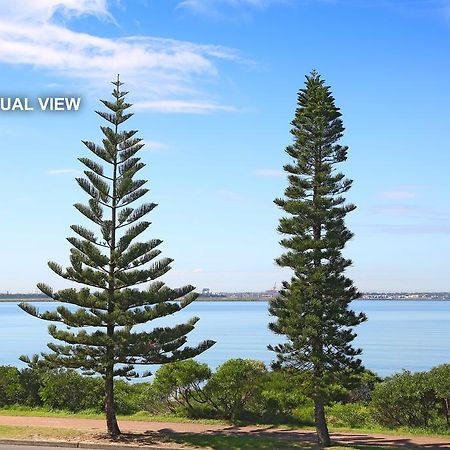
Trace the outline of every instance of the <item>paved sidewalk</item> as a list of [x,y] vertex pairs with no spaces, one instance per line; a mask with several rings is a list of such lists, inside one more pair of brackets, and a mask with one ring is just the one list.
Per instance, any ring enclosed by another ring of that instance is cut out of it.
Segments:
[[[247,426],[242,427],[216,424],[186,423],[160,422],[128,421],[121,420],[119,425],[123,433],[146,433],[153,432],[184,434],[214,434],[237,435],[250,435],[291,439],[299,439],[307,441],[316,440],[313,431],[300,429],[286,430],[269,426],[265,427]],[[423,437],[417,436],[394,436],[372,433],[346,432],[334,432],[331,439],[336,443],[349,444],[389,446],[396,446],[406,449],[418,448],[431,449],[450,449],[450,438]],[[105,420],[91,419],[40,417],[0,416],[0,425],[49,427],[56,428],[73,429],[100,433],[105,431]]]

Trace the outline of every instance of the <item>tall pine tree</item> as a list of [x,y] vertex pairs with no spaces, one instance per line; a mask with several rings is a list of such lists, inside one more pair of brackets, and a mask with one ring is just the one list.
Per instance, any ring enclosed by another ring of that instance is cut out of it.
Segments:
[[[48,266],[59,276],[85,286],[80,289],[66,289],[55,292],[47,285],[39,284],[38,288],[49,297],[59,302],[77,307],[57,306],[54,311],[41,312],[29,304],[23,303],[19,306],[29,314],[48,321],[64,324],[66,329],[51,324],[48,329],[51,336],[64,344],[48,343],[52,353],[42,354],[51,366],[79,369],[89,375],[99,374],[105,379],[105,408],[108,432],[112,437],[120,434],[115,412],[114,389],[114,377],[138,377],[135,365],[162,364],[194,357],[213,345],[214,341],[205,341],[194,347],[185,346],[188,333],[193,330],[198,318],[172,327],[157,327],[149,331],[135,331],[134,327],[177,312],[195,300],[197,296],[192,285],[170,290],[162,281],[155,281],[170,270],[171,258],[156,259],[160,253],[158,247],[162,241],[155,239],[136,243],[136,238],[146,231],[151,223],[142,219],[157,205],[152,202],[131,206],[147,193],[146,181],[133,179],[145,165],[137,155],[144,144],[136,135],[137,130],[123,131],[120,126],[134,114],[126,112],[132,105],[125,101],[126,92],[121,91],[121,83],[118,76],[112,93],[113,101],[101,100],[109,112],[97,112],[108,124],[100,128],[104,136],[101,146],[84,140],[85,146],[106,165],[106,171],[101,163],[84,157],[79,159],[87,168],[84,178],[77,178],[78,185],[89,195],[88,204],[75,204],[76,208],[100,230],[99,236],[85,227],[74,225],[70,228],[79,236],[67,238],[71,245],[70,266],[65,269],[51,261]],[[151,282],[146,290],[138,290],[136,286]]]
[[354,205],[345,204],[344,195],[353,183],[336,170],[336,165],[346,160],[348,147],[337,144],[344,130],[340,112],[328,87],[317,72],[313,71],[306,79],[305,88],[299,91],[297,108],[291,131],[295,142],[285,149],[293,161],[283,167],[289,176],[284,198],[276,199],[275,203],[288,215],[280,219],[278,230],[284,236],[280,243],[287,251],[275,261],[279,266],[291,268],[294,274],[289,282],[284,282],[279,296],[270,302],[269,313],[277,319],[269,327],[274,333],[287,336],[286,342],[269,348],[277,353],[277,361],[274,365],[304,372],[307,390],[314,403],[315,421],[319,444],[329,445],[330,441],[324,409],[330,395],[330,389],[333,384],[347,385],[355,374],[362,370],[361,361],[357,357],[362,351],[352,348],[351,343],[355,337],[352,328],[365,320],[364,314],[356,314],[348,307],[351,301],[358,298],[359,294],[350,279],[345,276],[345,270],[352,262],[342,256],[342,250],[352,234],[346,227],[344,221],[346,214],[355,209]]

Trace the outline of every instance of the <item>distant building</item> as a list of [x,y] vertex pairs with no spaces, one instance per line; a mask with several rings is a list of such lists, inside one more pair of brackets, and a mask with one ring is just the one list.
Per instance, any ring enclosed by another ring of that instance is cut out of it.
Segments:
[[269,289],[265,291],[262,295],[264,297],[274,297],[278,296],[279,292],[279,291],[277,288],[276,283],[275,283],[272,289]]
[[209,288],[203,288],[202,291],[201,295],[205,297],[207,297],[211,296],[211,292]]

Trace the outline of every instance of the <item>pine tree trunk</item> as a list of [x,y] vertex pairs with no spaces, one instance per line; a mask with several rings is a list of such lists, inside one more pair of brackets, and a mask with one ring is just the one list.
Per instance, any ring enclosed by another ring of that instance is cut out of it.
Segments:
[[447,398],[445,399],[444,400],[444,406],[446,418],[446,422],[448,427],[450,426],[450,411],[448,398]]
[[315,399],[314,413],[316,429],[318,440],[319,445],[326,447],[331,445],[331,442],[325,416],[324,404],[321,399]]
[[112,369],[111,367],[108,367],[106,372],[105,387],[105,411],[106,415],[107,427],[108,434],[112,437],[116,437],[121,434],[117,421],[116,417],[114,395],[114,387]]
[[[112,187],[111,222],[111,235],[110,254],[108,295],[109,297],[108,313],[112,313],[114,309],[115,279],[114,273],[115,271],[115,258],[114,253],[116,249],[116,232],[117,196],[117,165],[118,153],[116,144],[113,164]],[[108,433],[111,437],[115,437],[121,434],[116,417],[114,395],[114,357],[112,348],[108,347],[106,356],[107,362],[105,386],[105,404],[107,425]],[[114,339],[114,325],[108,325],[107,330],[107,334],[110,339]],[[116,122],[115,127],[115,134],[117,137],[118,131],[118,125]],[[117,85],[117,90],[119,90],[119,85]],[[119,75],[117,81],[119,83]]]

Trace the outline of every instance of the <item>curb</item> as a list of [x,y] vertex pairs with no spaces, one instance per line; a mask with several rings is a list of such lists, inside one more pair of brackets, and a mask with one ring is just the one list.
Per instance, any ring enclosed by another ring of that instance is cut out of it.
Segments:
[[118,445],[114,443],[108,444],[104,444],[81,442],[46,441],[24,440],[6,439],[0,439],[0,445],[30,446],[37,447],[43,447],[45,446],[59,448],[76,448],[98,450],[128,450],[132,449],[153,450],[180,450],[180,447],[171,447],[148,446],[142,445],[138,446],[132,445]]
[[5,439],[0,439],[0,445],[9,445],[26,446],[24,445],[40,447],[45,446],[61,447],[68,448],[78,448],[79,443],[70,442],[52,441],[39,441],[27,440]]

